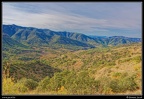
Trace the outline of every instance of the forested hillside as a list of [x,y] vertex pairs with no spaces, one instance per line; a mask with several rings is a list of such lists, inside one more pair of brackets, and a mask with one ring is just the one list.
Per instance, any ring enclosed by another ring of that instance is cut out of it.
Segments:
[[49,95],[53,94],[80,95],[91,95],[114,94],[112,95],[121,94],[141,94],[142,92],[142,48],[141,43],[136,43],[134,44],[124,45],[102,48],[95,48],[87,50],[81,50],[75,51],[61,48],[59,49],[53,49],[45,47],[38,48],[34,47],[33,50],[18,50],[20,51],[17,55],[17,51],[14,51],[10,52],[10,50],[2,52],[7,53],[3,59],[3,81],[2,88],[3,86],[2,93],[5,94],[44,94]]
[[20,96],[85,96],[123,96],[128,99],[132,98],[137,99],[142,99],[142,87],[143,82],[142,77],[143,60],[142,43],[142,6],[141,2],[133,2],[135,3],[127,2],[82,2],[84,3],[76,2],[2,2],[2,8],[1,45],[2,63],[1,67],[2,71],[2,98],[16,98]]
[[[113,46],[126,44],[130,44],[138,42],[141,42],[141,38],[132,38],[121,36],[104,37],[90,36],[85,35],[81,33],[67,32],[58,32],[47,29],[42,29],[31,27],[24,27],[16,25],[12,24],[14,25],[2,25],[3,29],[3,35],[8,35],[11,39],[15,40],[15,41],[13,41],[11,40],[12,43],[16,43],[14,42],[17,41],[18,42],[27,46],[35,46],[37,47],[42,46],[54,48],[64,48],[72,50],[87,49],[98,47]],[[7,44],[8,41],[4,40],[4,45]]]

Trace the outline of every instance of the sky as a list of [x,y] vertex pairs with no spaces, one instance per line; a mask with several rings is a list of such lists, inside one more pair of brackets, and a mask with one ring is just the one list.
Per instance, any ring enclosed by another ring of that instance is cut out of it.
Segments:
[[136,37],[141,38],[142,36],[142,2],[2,2],[2,24],[13,24],[28,27],[45,28],[55,31],[65,31],[78,33],[82,33],[87,35],[106,36],[117,36]]

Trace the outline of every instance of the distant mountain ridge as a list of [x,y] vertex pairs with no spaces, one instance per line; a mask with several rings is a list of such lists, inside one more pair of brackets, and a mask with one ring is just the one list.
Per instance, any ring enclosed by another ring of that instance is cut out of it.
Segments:
[[[77,48],[75,47],[78,47],[83,49],[87,48],[91,48],[101,46],[117,45],[121,44],[125,44],[137,42],[141,42],[141,38],[130,38],[122,36],[104,37],[106,36],[98,37],[100,36],[96,37],[88,36],[83,34],[70,32],[58,32],[47,29],[40,29],[32,27],[24,27],[16,25],[12,24],[14,25],[2,25],[2,29],[3,34],[7,34],[11,39],[15,40],[20,43],[32,46],[51,46],[64,47],[69,48],[69,46]],[[5,36],[2,37],[5,38]]]

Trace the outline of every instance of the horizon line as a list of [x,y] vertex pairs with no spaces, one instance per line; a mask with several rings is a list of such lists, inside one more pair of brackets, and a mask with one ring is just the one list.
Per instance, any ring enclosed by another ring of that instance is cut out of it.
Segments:
[[46,28],[41,28],[30,26],[25,26],[14,24],[1,24],[4,25],[13,25],[21,27],[32,28],[43,29],[44,30],[45,29],[56,32],[66,32],[73,33],[82,34],[90,37],[91,36],[104,37],[112,37],[116,36],[117,37],[121,37],[134,38],[141,38],[142,40],[142,36],[140,37],[130,37],[121,35],[117,36],[115,35],[111,36],[101,35],[94,35],[90,34],[90,35],[82,33],[76,32],[64,31],[66,30],[62,31],[59,31],[53,30]]

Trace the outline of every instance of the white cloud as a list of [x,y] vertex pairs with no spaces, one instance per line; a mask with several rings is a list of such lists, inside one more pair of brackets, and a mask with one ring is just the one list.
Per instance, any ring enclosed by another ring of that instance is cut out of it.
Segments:
[[[105,28],[125,29],[131,30],[136,29],[141,29],[141,25],[139,17],[131,17],[132,13],[128,12],[129,10],[124,11],[122,10],[123,8],[118,12],[123,15],[119,16],[114,16],[111,18],[106,18],[98,19],[86,16],[84,16],[80,14],[76,14],[71,12],[67,9],[66,8],[56,4],[52,4],[48,6],[46,3],[41,3],[37,5],[31,3],[31,4],[26,3],[22,5],[24,6],[22,7],[20,7],[21,3],[18,7],[18,4],[4,3],[3,4],[3,23],[6,24],[15,24],[25,26],[35,27],[42,28],[47,28],[52,30],[63,31],[72,31],[84,33],[100,31],[105,32],[109,31],[109,30]],[[129,13],[128,16],[124,16],[128,14],[126,13]],[[76,4],[79,5],[81,4]],[[95,13],[97,12],[92,12]],[[111,14],[114,15],[116,14]]]

